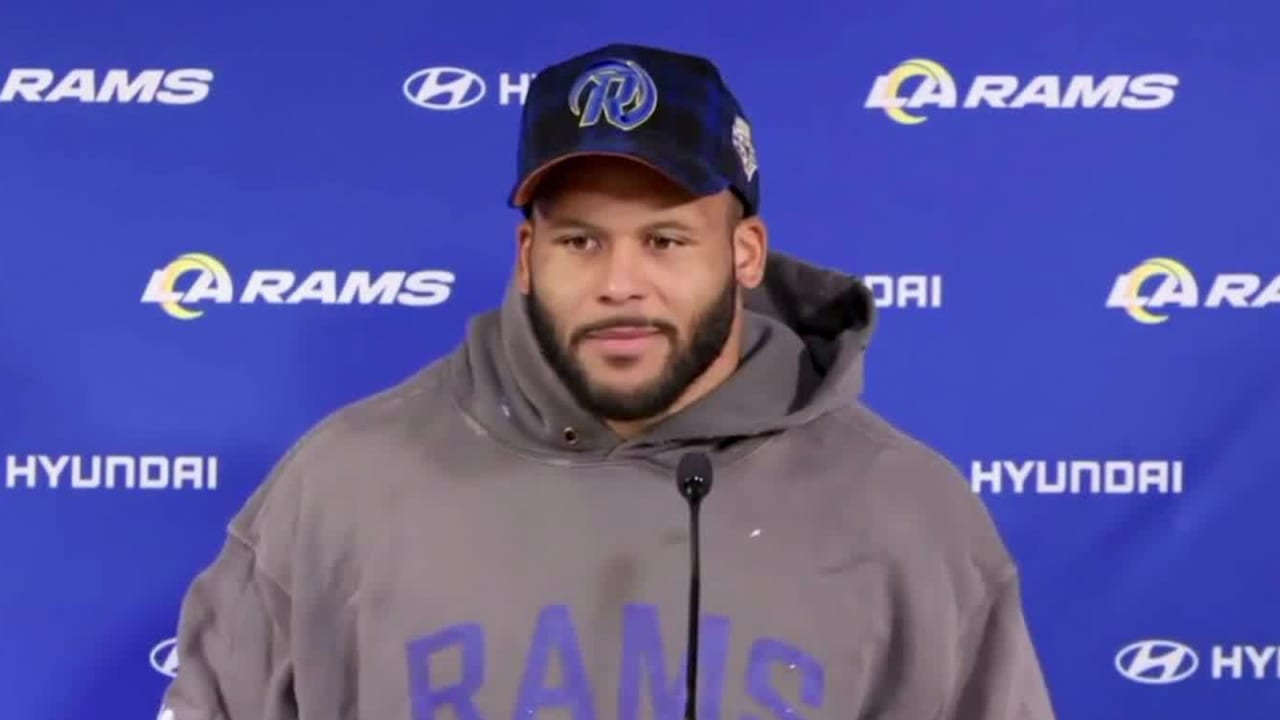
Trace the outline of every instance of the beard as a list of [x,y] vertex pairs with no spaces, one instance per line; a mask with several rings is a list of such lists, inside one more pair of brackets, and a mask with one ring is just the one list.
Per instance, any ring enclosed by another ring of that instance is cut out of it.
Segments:
[[[525,301],[533,332],[542,354],[580,405],[593,414],[612,421],[637,421],[660,415],[673,405],[696,379],[703,375],[719,356],[728,340],[736,314],[737,284],[731,270],[729,278],[711,302],[699,312],[692,323],[690,337],[684,342],[677,328],[668,322],[636,316],[619,316],[578,328],[564,343],[560,339],[564,334],[539,298],[532,277]],[[638,326],[655,329],[669,340],[671,351],[664,368],[655,379],[632,390],[615,390],[592,382],[577,356],[578,346],[589,333],[609,328]]]

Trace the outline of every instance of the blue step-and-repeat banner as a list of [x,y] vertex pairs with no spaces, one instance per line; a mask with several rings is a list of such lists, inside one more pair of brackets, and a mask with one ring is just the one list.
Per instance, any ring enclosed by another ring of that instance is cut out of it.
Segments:
[[[1060,716],[1074,720],[1261,720],[1280,717],[1280,63],[1280,5],[1274,1],[1028,0],[785,3],[650,1],[638,5],[576,2],[106,3],[6,0],[0,13],[0,719],[151,719],[175,665],[172,638],[184,590],[222,545],[226,523],[292,440],[330,410],[396,382],[459,343],[468,317],[497,303],[513,261],[515,212],[507,208],[520,106],[534,72],[557,59],[618,40],[660,45],[713,57],[751,116],[763,181],[763,210],[777,248],[866,277],[883,310],[868,362],[868,403],[960,466],[991,511],[1023,571],[1027,615]],[[189,295],[213,281],[235,290],[226,302]]]

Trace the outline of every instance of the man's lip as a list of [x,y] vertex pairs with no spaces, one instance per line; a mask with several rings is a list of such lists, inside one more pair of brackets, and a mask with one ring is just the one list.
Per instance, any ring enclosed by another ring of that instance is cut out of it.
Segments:
[[630,327],[623,328],[613,328],[595,331],[587,333],[587,337],[597,339],[633,339],[658,334],[659,330],[652,328]]

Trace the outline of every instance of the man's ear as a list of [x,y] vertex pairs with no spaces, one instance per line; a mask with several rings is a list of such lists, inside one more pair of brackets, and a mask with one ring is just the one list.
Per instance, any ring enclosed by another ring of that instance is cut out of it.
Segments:
[[531,286],[531,257],[534,235],[533,222],[531,218],[522,221],[516,228],[516,276],[517,286],[522,294],[528,294]]
[[733,232],[733,243],[736,279],[740,285],[746,288],[754,288],[762,282],[768,253],[768,232],[766,224],[759,216],[752,216],[739,220]]

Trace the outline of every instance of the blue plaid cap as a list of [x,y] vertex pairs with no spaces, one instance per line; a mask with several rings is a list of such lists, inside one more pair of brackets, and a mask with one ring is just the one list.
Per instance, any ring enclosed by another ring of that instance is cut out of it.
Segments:
[[512,207],[525,208],[535,196],[538,184],[552,167],[569,158],[586,155],[612,155],[630,158],[663,173],[698,197],[730,189],[739,197],[749,216],[759,211],[759,175],[750,126],[745,115],[714,64],[703,58],[656,48],[625,44],[610,44],[542,69],[531,83],[522,113],[517,156],[517,179],[508,201]]

